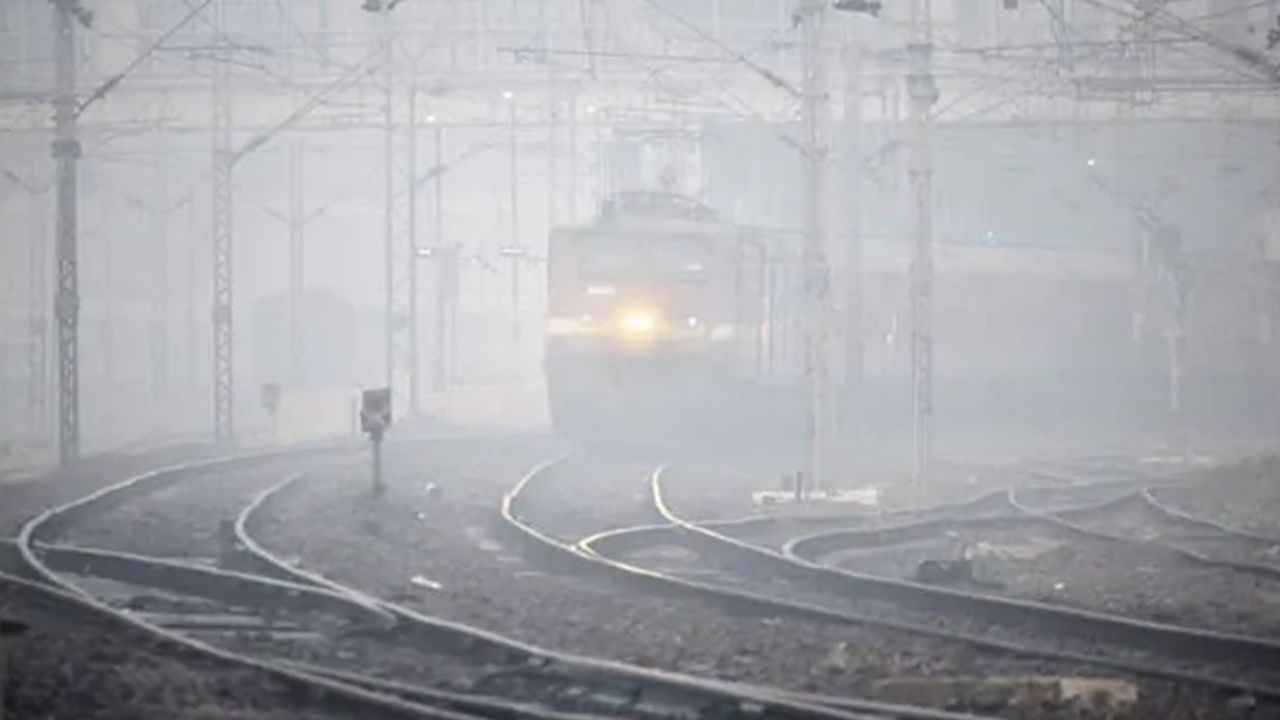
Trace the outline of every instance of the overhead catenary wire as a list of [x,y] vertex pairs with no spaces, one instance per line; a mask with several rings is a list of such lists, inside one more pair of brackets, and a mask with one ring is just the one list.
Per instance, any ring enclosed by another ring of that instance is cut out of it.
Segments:
[[77,117],[83,114],[93,103],[103,98],[125,79],[132,72],[155,53],[160,47],[208,7],[213,0],[203,0],[200,4],[190,9],[186,15],[157,38],[148,48],[138,55],[123,69],[110,77],[83,101],[78,106],[75,113]]

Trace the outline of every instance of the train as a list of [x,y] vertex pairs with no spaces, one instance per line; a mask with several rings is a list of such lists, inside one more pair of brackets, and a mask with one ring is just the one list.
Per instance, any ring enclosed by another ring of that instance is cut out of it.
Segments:
[[[555,427],[572,435],[632,436],[650,430],[700,436],[743,431],[774,438],[803,436],[806,426],[803,238],[800,232],[730,223],[696,200],[662,193],[630,192],[607,198],[596,217],[584,225],[554,228],[548,241],[545,367],[548,406]],[[1140,393],[1143,407],[1158,415],[1162,356],[1135,349],[1131,333],[1134,278],[1131,258],[1124,254],[1082,249],[944,242],[935,247],[934,383],[939,423],[973,433],[1047,432],[1073,417],[1101,428],[1103,416],[1120,428],[1139,411],[1129,408]],[[865,237],[862,241],[861,385],[856,412],[875,421],[874,433],[899,442],[910,427],[910,244],[899,238]],[[833,383],[845,393],[840,361],[832,357]]]
[[797,345],[798,305],[789,311],[791,322],[779,321],[784,305],[775,292],[780,263],[769,237],[722,220],[714,211],[690,198],[661,192],[625,192],[606,199],[594,221],[583,226],[553,228],[549,241],[547,269],[548,305],[545,363],[549,411],[556,427],[572,432],[726,426],[725,419],[752,417],[746,405],[757,401],[764,387],[786,385],[779,345]]

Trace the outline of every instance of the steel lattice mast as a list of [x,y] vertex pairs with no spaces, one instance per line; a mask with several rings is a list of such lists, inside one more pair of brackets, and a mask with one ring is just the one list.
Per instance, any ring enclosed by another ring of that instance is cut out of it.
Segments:
[[295,387],[301,385],[302,335],[301,299],[304,285],[304,225],[306,221],[303,210],[303,165],[304,147],[301,142],[295,141],[289,146],[289,174],[290,178],[288,292],[288,374],[290,386]]
[[232,251],[233,227],[232,182],[233,156],[229,56],[220,49],[228,49],[223,34],[225,27],[225,2],[219,1],[213,7],[216,34],[213,64],[213,99],[212,116],[213,138],[213,170],[212,241],[213,296],[212,300],[214,436],[217,441],[228,442],[234,440],[234,385],[233,362],[234,343],[233,324],[233,274]]
[[55,301],[58,347],[58,439],[59,461],[64,464],[77,458],[80,453],[78,326],[79,313],[77,228],[78,160],[80,156],[80,144],[77,137],[77,106],[75,82],[75,44],[74,13],[78,8],[78,0],[54,0],[54,26],[57,44],[56,57],[55,139],[53,143],[53,154],[57,167],[56,193],[57,213],[55,222],[57,291]]
[[844,246],[842,316],[844,364],[844,390],[839,412],[844,438],[854,448],[847,470],[855,477],[860,468],[858,455],[863,451],[863,435],[865,431],[865,378],[863,336],[863,311],[862,192],[863,162],[861,144],[862,125],[861,84],[863,47],[859,31],[859,18],[855,17],[847,30],[844,52],[845,68],[844,109],[844,172],[846,179],[845,192],[842,202],[849,227],[847,241]]
[[47,357],[49,329],[47,302],[48,273],[47,250],[48,230],[47,203],[43,197],[31,192],[29,196],[31,218],[29,256],[29,326],[30,342],[27,355],[28,373],[28,409],[35,437],[45,439],[49,430],[48,393],[48,362]]
[[404,90],[406,146],[401,148],[398,141],[397,104],[402,101],[395,93],[397,80],[396,47],[399,37],[392,14],[396,4],[392,3],[380,8],[384,25],[384,152],[385,156],[384,201],[384,251],[386,384],[393,392],[393,408],[406,408],[411,416],[419,413],[419,398],[417,315],[414,298],[417,289],[416,186],[417,123],[416,58],[410,58],[405,66]]
[[172,210],[168,205],[168,161],[163,154],[158,158],[157,171],[156,208],[144,208],[150,216],[154,258],[153,265],[150,329],[151,387],[153,408],[161,408],[167,400],[169,387],[169,273],[170,255],[168,247],[169,215]]
[[806,312],[805,355],[808,402],[808,452],[805,482],[814,490],[827,482],[830,449],[828,443],[834,418],[830,374],[830,325],[831,283],[826,230],[826,177],[828,156],[827,81],[823,43],[827,4],[821,0],[807,0],[803,6],[803,60],[804,82],[802,91],[805,127],[805,225],[803,257],[807,303]]
[[931,71],[932,41],[931,0],[912,0],[910,11],[911,40],[907,48],[908,59],[907,94],[910,101],[910,148],[909,173],[911,181],[914,251],[911,269],[911,395],[913,426],[913,483],[918,486],[929,472],[933,454],[933,303],[934,281],[932,212],[932,147],[931,108],[938,95]]

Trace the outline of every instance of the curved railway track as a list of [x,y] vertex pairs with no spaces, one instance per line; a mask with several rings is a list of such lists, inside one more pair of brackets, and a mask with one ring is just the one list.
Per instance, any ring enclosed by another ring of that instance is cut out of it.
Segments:
[[[642,717],[807,718],[914,718],[946,720],[950,715],[929,713],[906,715],[888,706],[851,707],[826,697],[788,694],[768,689],[706,679],[547,650],[505,636],[423,615],[395,603],[374,600],[377,606],[395,617],[398,631],[441,650],[465,654],[506,668],[480,684],[499,687],[503,678],[525,678],[538,686],[530,700],[553,705],[566,702],[578,710]],[[260,522],[258,516],[300,479],[296,475],[263,492],[240,514],[235,523],[238,540],[260,568],[283,577],[361,599],[367,597],[355,589],[297,567],[267,549],[253,537],[252,528]],[[525,477],[534,476],[557,461],[542,462]]]
[[[576,542],[565,542],[542,530],[523,517],[521,505],[530,489],[563,458],[539,466],[524,475],[502,499],[499,512],[504,527],[522,542],[526,553],[538,556],[555,567],[575,572],[597,573],[626,581],[648,591],[685,593],[720,601],[733,611],[757,612],[777,609],[768,600],[743,593],[723,592],[711,586],[678,578],[613,559],[597,551],[594,544],[618,531],[607,531]],[[932,709],[848,698],[808,695],[800,693],[783,693],[788,696],[806,701],[821,703],[867,717],[897,718],[903,720],[982,720],[975,715],[951,713]],[[656,525],[624,529],[622,535],[665,536],[671,529]],[[841,619],[816,607],[804,608],[796,606],[801,616],[828,621]]]
[[[921,712],[909,715],[884,710],[869,715],[820,698],[786,695],[766,689],[641,668],[545,650],[500,635],[424,616],[297,568],[266,550],[253,536],[253,528],[283,492],[302,478],[295,472],[247,501],[233,525],[236,541],[230,559],[236,571],[115,551],[57,545],[62,536],[110,509],[180,483],[200,470],[242,468],[258,456],[170,468],[139,476],[42,513],[24,526],[14,545],[26,578],[0,576],[0,581],[23,596],[59,606],[59,612],[110,624],[165,650],[261,673],[359,716],[431,718],[555,718],[591,715],[633,718],[793,718],[948,717]],[[383,652],[416,652],[437,660],[446,659],[471,677],[467,691],[444,689],[427,683],[373,676],[360,665]],[[354,663],[338,661],[329,652],[342,643],[368,648]],[[290,641],[298,637],[324,640],[303,653]],[[157,594],[167,600],[162,620],[151,605]],[[232,640],[212,643],[205,634],[229,632]],[[212,628],[209,615],[218,615],[222,627]],[[150,602],[144,611],[133,601],[145,597]]]
[[[355,715],[424,718],[555,718],[593,715],[635,718],[721,717],[726,718],[971,718],[928,709],[792,692],[711,680],[550,651],[501,635],[426,616],[307,571],[266,549],[253,532],[304,478],[299,472],[279,473],[243,503],[231,528],[235,542],[223,551],[225,567],[63,544],[62,538],[107,511],[210,470],[242,472],[268,457],[321,460],[352,451],[345,447],[327,447],[215,460],[146,473],[44,512],[24,525],[17,539],[4,549],[25,576],[0,575],[9,596],[59,615],[109,625],[174,654],[249,669]],[[1183,629],[982,596],[857,575],[750,545],[725,533],[771,522],[757,517],[724,523],[687,521],[674,513],[663,497],[663,471],[649,476],[653,525],[600,532],[576,542],[561,541],[522,517],[522,505],[556,461],[544,462],[526,474],[502,500],[502,523],[528,551],[564,567],[624,578],[647,589],[707,597],[736,611],[796,616],[829,623],[865,625],[968,645],[986,652],[1043,659],[1276,701],[1280,696],[1267,677],[1203,673],[1191,661],[1163,668],[1152,662],[1183,655],[1188,643],[1199,643],[1190,659],[1226,666],[1217,653],[1243,653],[1263,664],[1275,661],[1278,646],[1251,638],[1185,633]],[[1060,633],[1123,631],[1107,642],[1127,651],[1113,654],[1056,649],[971,631],[974,626],[925,616],[981,615],[986,628],[1000,626],[995,609],[1014,610]],[[976,512],[979,522],[1067,522],[1079,508],[1056,508],[1052,518],[1029,514],[1024,499],[1010,492],[933,510],[933,518],[873,531],[893,533],[915,526],[942,526],[957,506]],[[628,553],[662,544],[680,544],[733,566],[735,571],[691,576],[626,561]],[[465,687],[386,672],[375,675],[360,661],[384,652],[407,653],[439,660],[470,678]],[[892,617],[856,613],[849,605],[812,600],[815,587],[826,593],[898,603],[912,612]],[[1159,503],[1158,492],[1143,488],[1142,500],[1180,524],[1208,530],[1211,525]],[[780,593],[743,567],[784,579],[787,591]],[[357,662],[328,655],[337,647],[355,651]],[[1000,519],[1006,508],[1019,517]]]
[[[243,640],[247,634],[277,644],[289,644],[282,638],[334,633],[334,626],[385,629],[390,618],[374,607],[334,593],[237,572],[128,553],[62,546],[53,544],[79,521],[203,471],[236,469],[268,457],[308,457],[341,451],[314,448],[288,453],[254,455],[176,466],[140,475],[46,511],[24,524],[15,543],[24,577],[4,576],[0,580],[8,588],[62,615],[97,624],[104,623],[165,652],[255,672],[359,717],[371,713],[387,717],[458,719],[484,717],[404,698],[326,677],[292,666],[269,653],[251,651]],[[156,598],[155,592],[164,593],[164,614],[140,609],[134,601]],[[238,638],[230,642],[210,640],[210,636]],[[114,584],[108,592],[102,588],[104,579]]]
[[[501,516],[537,552],[558,563],[593,572],[608,572],[654,591],[677,592],[712,599],[731,609],[792,616],[834,623],[866,625],[969,645],[981,651],[1097,668],[1137,677],[1280,701],[1280,681],[1270,673],[1256,669],[1273,667],[1280,656],[1280,644],[1260,639],[1174,627],[1103,614],[852,573],[823,566],[791,552],[785,554],[749,544],[728,534],[773,523],[767,518],[695,523],[678,516],[664,500],[662,468],[649,477],[655,523],[603,531],[576,542],[561,541],[521,516],[522,500],[536,489],[539,473],[528,474],[503,500]],[[892,537],[893,533],[943,529],[953,522],[945,516],[958,510],[977,514],[970,522],[1014,525],[1044,520],[1019,513],[1011,495],[1003,491],[930,511],[927,519],[871,530],[843,531]],[[625,559],[638,551],[665,545],[684,547],[716,561],[717,569],[707,573],[703,568],[666,569]],[[1115,496],[1119,482],[1098,483],[1104,495]]]

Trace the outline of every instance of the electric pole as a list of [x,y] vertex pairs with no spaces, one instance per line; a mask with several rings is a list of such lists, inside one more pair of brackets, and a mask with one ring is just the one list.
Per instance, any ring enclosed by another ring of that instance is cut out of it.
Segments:
[[417,253],[415,232],[416,168],[413,157],[416,153],[416,100],[414,88],[416,81],[416,57],[409,60],[405,81],[407,106],[408,174],[402,171],[397,145],[396,45],[399,38],[396,25],[391,15],[402,0],[365,2],[365,10],[382,14],[383,29],[384,95],[384,194],[385,369],[387,386],[398,400],[392,406],[406,408],[411,415],[418,412],[417,343],[415,298]]
[[76,62],[74,16],[81,11],[78,0],[52,0],[54,7],[54,25],[56,44],[55,138],[52,149],[57,167],[56,192],[57,212],[55,224],[57,293],[55,299],[58,346],[58,438],[59,462],[64,465],[78,458],[80,453],[79,377],[78,362],[78,326],[79,314],[77,224],[78,165],[81,149],[77,134]]
[[409,409],[410,417],[416,418],[420,415],[418,305],[418,287],[417,190],[417,75],[415,62],[413,66],[407,93],[408,97],[408,127],[406,177],[407,200],[406,253],[407,271],[408,351],[407,364],[408,375]]
[[830,388],[829,363],[830,268],[827,257],[825,178],[828,154],[827,109],[827,80],[823,45],[827,3],[823,0],[805,0],[801,8],[803,28],[803,94],[805,129],[805,231],[803,257],[807,303],[806,322],[806,373],[808,397],[807,450],[805,481],[811,490],[820,489],[827,482],[830,426],[833,418]]
[[518,349],[520,337],[520,271],[519,264],[522,260],[519,230],[518,156],[519,148],[516,100],[513,91],[506,91],[502,94],[508,105],[509,154],[510,243],[504,254],[509,256],[511,261],[511,302],[512,324],[513,360],[518,368],[519,364]]
[[[452,303],[447,297],[443,281],[446,274],[443,251],[445,246],[444,225],[444,129],[440,124],[433,122],[434,129],[433,146],[433,166],[437,171],[434,180],[432,249],[435,255],[434,272],[434,314],[433,329],[434,333],[432,371],[432,385],[435,392],[443,392],[446,387],[446,326],[448,319],[446,303]],[[429,117],[429,122],[435,119]]]
[[567,130],[568,154],[568,162],[567,175],[568,187],[567,192],[568,198],[567,213],[568,221],[572,223],[577,221],[578,141],[577,89],[569,91],[567,114],[568,126]]
[[909,171],[912,196],[914,255],[911,268],[911,396],[913,427],[913,486],[920,487],[930,471],[933,454],[934,411],[933,402],[933,303],[934,281],[932,222],[932,127],[931,108],[939,96],[931,71],[932,37],[931,0],[911,0],[910,13],[911,40],[907,48],[908,61],[907,92],[910,103],[910,148]]
[[48,363],[47,359],[49,328],[47,301],[48,274],[47,249],[48,232],[47,201],[44,195],[29,192],[30,240],[28,282],[28,310],[30,340],[27,357],[28,371],[28,414],[34,437],[42,442],[47,439],[50,425],[48,407]]
[[301,385],[302,335],[301,297],[304,284],[304,228],[306,220],[303,207],[304,147],[300,141],[295,141],[289,147],[290,207],[289,215],[288,318],[288,373],[290,385],[295,388]]
[[163,152],[158,159],[157,174],[156,207],[142,207],[149,211],[152,236],[154,268],[151,279],[152,284],[150,342],[151,366],[151,394],[154,409],[161,409],[167,400],[169,381],[169,284],[168,215],[171,210],[168,206],[168,161]]
[[558,220],[558,153],[560,100],[555,67],[550,58],[555,37],[549,24],[545,36],[548,92],[547,151],[547,188],[548,210],[548,227],[555,227]]
[[234,441],[233,308],[233,269],[232,246],[233,200],[232,172],[235,159],[232,146],[232,115],[230,88],[230,49],[225,39],[226,1],[220,0],[213,5],[214,40],[212,110],[213,156],[212,255],[213,283],[212,291],[214,436],[217,443]]
[[856,470],[862,448],[865,415],[863,405],[865,401],[862,327],[863,305],[862,218],[861,192],[863,169],[861,146],[862,118],[861,98],[862,50],[858,28],[859,20],[855,17],[849,24],[844,52],[845,69],[844,112],[845,134],[845,165],[846,187],[844,201],[846,207],[849,232],[844,258],[844,376],[845,388],[840,416],[854,455],[850,459],[851,470]]
[[384,121],[384,263],[385,383],[394,396],[396,386],[395,377],[396,354],[395,281],[395,135],[394,108],[394,46],[395,32],[389,9],[382,8],[384,28]]

